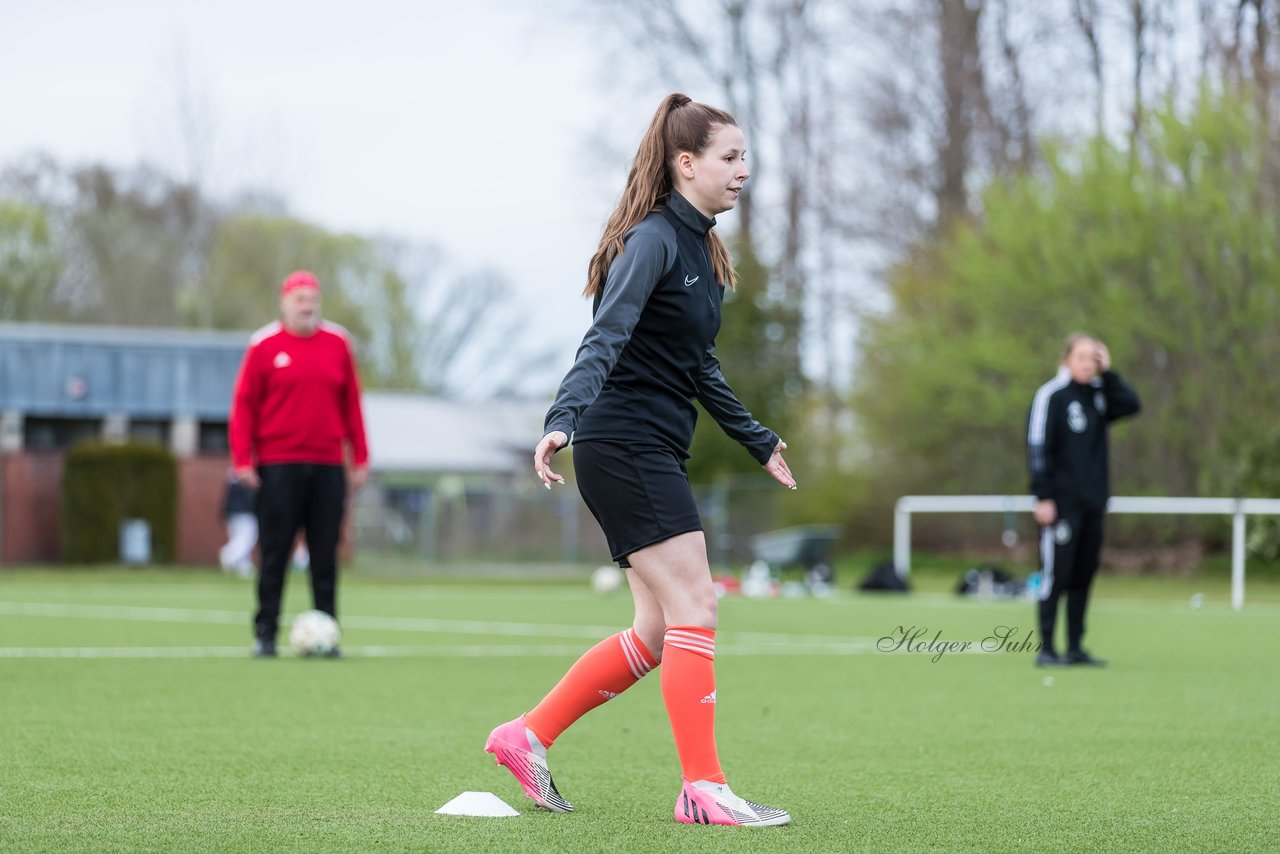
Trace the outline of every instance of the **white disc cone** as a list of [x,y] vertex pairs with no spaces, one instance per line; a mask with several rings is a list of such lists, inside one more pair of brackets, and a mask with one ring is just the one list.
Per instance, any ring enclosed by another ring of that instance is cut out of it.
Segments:
[[521,815],[496,795],[490,792],[476,792],[466,791],[454,798],[437,810],[437,814],[491,817],[504,817]]

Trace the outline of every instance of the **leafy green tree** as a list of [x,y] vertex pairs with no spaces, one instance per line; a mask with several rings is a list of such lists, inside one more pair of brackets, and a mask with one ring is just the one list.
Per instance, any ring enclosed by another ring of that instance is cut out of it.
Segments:
[[0,321],[22,321],[49,319],[46,314],[53,303],[54,292],[62,267],[61,255],[53,237],[47,214],[43,209],[17,201],[0,199]]
[[[1272,498],[1280,496],[1280,426],[1269,426],[1239,448],[1234,455],[1235,465],[1230,473],[1231,494],[1243,497]],[[1273,562],[1280,558],[1280,520],[1273,516],[1258,516],[1247,519],[1247,545],[1251,555]]]
[[[322,283],[324,316],[348,329],[357,345],[362,382],[372,387],[415,388],[419,386],[412,324],[415,314],[404,279],[381,258],[373,242],[356,234],[333,234],[315,225],[292,217],[244,213],[225,218],[216,228],[208,266],[208,287],[213,300],[210,315],[215,328],[255,328],[278,316],[278,284],[293,269],[309,269]],[[194,321],[197,306],[188,306],[188,319]]]
[[[770,272],[760,261],[751,244],[739,241],[733,246],[738,277],[737,291],[726,293],[721,329],[716,340],[716,354],[722,365],[724,374],[735,393],[757,420],[786,438],[791,427],[797,423],[796,412],[804,387],[802,374],[787,345],[786,331],[796,327],[800,308],[775,301],[769,294]],[[744,449],[724,434],[708,414],[700,412],[691,451],[690,476],[694,481],[707,482],[722,474],[756,472],[761,468]]]
[[293,269],[314,271],[324,286],[324,316],[348,328],[356,344],[362,378],[366,386],[484,397],[520,391],[531,368],[547,363],[551,348],[530,340],[519,301],[511,298],[510,282],[492,269],[450,272],[443,253],[431,244],[333,232],[287,214],[281,201],[251,197],[228,210],[210,201],[195,188],[146,165],[126,171],[99,164],[69,171],[47,156],[0,170],[0,319],[252,330],[278,316],[278,283]]
[[176,326],[186,249],[203,203],[197,191],[146,167],[127,172],[96,165],[76,170],[69,175],[74,194],[64,213],[70,270],[73,274],[68,294],[72,319],[84,322],[135,325]]
[[1280,415],[1280,373],[1271,369],[1280,354],[1280,253],[1277,249],[1277,210],[1260,189],[1268,150],[1258,144],[1260,119],[1251,102],[1214,94],[1206,88],[1189,114],[1167,106],[1149,116],[1142,148],[1136,153],[1102,138],[1078,149],[1048,147],[1043,171],[993,183],[984,195],[981,218],[957,226],[936,243],[919,246],[890,275],[891,310],[870,322],[862,339],[859,385],[853,400],[860,429],[875,453],[868,475],[888,499],[909,492],[1025,492],[1024,436],[1031,395],[1055,370],[1063,337],[1075,328],[1090,331],[1109,343],[1117,369],[1131,379],[1145,401],[1143,416],[1113,434],[1113,488],[1120,493],[1179,495],[1209,494],[1230,488],[1233,449],[1250,444]]

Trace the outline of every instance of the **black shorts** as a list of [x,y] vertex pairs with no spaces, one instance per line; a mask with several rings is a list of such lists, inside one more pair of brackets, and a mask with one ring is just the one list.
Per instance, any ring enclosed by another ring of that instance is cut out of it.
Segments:
[[658,446],[638,446],[603,440],[591,440],[573,444],[573,462],[578,488],[587,506],[602,528],[613,560],[625,568],[630,566],[627,557],[635,551],[683,533],[703,530],[683,460],[674,451]]

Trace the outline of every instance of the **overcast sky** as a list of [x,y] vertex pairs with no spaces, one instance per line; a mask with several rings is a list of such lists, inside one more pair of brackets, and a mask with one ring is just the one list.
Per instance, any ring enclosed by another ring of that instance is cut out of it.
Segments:
[[[506,0],[317,2],[221,0],[198,2],[146,0],[0,0],[0,165],[39,150],[70,164],[99,161],[126,167],[147,159],[183,176],[194,168],[216,193],[259,187],[282,193],[294,213],[334,229],[391,234],[439,243],[461,269],[495,265],[513,281],[537,324],[565,350],[564,368],[589,319],[589,308],[578,296],[601,225],[622,186],[628,158],[664,89],[619,83],[591,32],[563,11],[547,13],[550,4]],[[180,104],[189,108],[199,144],[184,144]]]

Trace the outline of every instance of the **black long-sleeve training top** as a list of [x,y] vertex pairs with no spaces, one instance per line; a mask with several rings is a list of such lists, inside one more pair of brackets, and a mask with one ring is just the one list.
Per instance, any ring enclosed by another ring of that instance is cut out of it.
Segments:
[[687,459],[697,415],[693,400],[697,399],[728,436],[741,443],[760,464],[766,464],[779,439],[775,433],[757,422],[736,397],[725,380],[714,352],[714,339],[720,328],[724,287],[714,279],[707,236],[714,223],[674,190],[663,209],[650,213],[624,236],[625,246],[609,267],[604,288],[594,296],[592,323],[546,417],[545,432],[562,431],[574,441],[603,439],[668,447]]
[[1033,400],[1028,420],[1027,443],[1032,492],[1039,500],[1052,499],[1062,508],[1104,509],[1110,494],[1107,426],[1110,422],[1140,412],[1141,404],[1137,393],[1115,372],[1107,371],[1091,384],[1073,382],[1067,368],[1063,366],[1054,379],[1040,387]]

